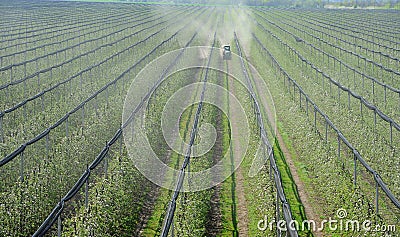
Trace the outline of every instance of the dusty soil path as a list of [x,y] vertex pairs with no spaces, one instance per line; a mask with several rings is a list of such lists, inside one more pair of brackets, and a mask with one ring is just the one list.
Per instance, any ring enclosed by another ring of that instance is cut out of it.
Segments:
[[[236,188],[237,202],[238,200],[237,207],[237,212],[238,228],[239,236],[248,237],[248,225],[249,221],[248,214],[247,203],[245,195],[244,183],[244,179],[242,171],[240,165],[236,171],[235,171],[234,175],[236,175]],[[241,136],[237,125],[240,121],[237,121],[235,116],[230,116],[231,129],[233,140],[232,138],[233,146],[233,152],[237,154],[240,149],[242,149],[239,138]],[[235,91],[232,78],[229,78],[229,91],[235,95]],[[238,112],[233,110],[229,112],[233,115]],[[229,106],[230,108],[234,108],[236,106]]]
[[238,224],[238,228],[239,236],[248,236],[248,221],[249,223],[248,215],[247,204],[245,196],[245,192],[243,183],[244,181],[243,175],[240,166],[236,171],[236,192],[238,200],[237,212]]
[[[206,237],[212,237],[220,235],[222,228],[222,214],[220,206],[220,199],[221,183],[211,188],[213,189],[213,193],[210,200],[210,209],[208,215],[208,219],[206,225]],[[218,170],[219,166],[216,166],[223,156],[223,132],[222,115],[219,109],[215,117],[216,121],[217,139],[213,149],[214,149],[212,157],[213,162],[213,166],[217,168],[216,173],[213,174],[214,182],[218,182],[219,178],[223,171],[219,169]],[[217,84],[222,85],[222,74],[218,72],[217,79]],[[217,90],[216,100],[220,100],[223,95],[223,91]]]
[[[321,220],[318,215],[316,215],[310,202],[303,182],[301,181],[297,172],[297,168],[295,166],[291,155],[285,144],[281,135],[278,131],[276,135],[280,146],[290,170],[292,176],[297,188],[298,193],[306,214],[307,219],[310,220],[314,220],[316,223],[316,227],[320,226]],[[323,237],[323,236],[322,232],[318,231],[313,232],[314,236],[319,237]]]
[[[296,185],[300,200],[303,206],[308,220],[312,220],[316,222],[316,227],[318,227],[321,222],[321,220],[314,210],[309,200],[308,194],[307,194],[305,186],[299,176],[291,154],[288,149],[281,135],[276,128],[276,138],[278,139],[279,145],[284,155],[286,161],[289,167],[291,174]],[[262,105],[265,109],[269,118],[274,118],[273,110],[270,109],[267,99],[265,97],[261,97],[261,101],[260,101]],[[317,237],[323,237],[323,233],[317,230],[316,232],[313,232],[313,235]],[[259,81],[255,79],[256,91],[260,88]],[[261,90],[256,92],[259,94],[262,94]],[[276,120],[279,121],[279,117],[277,117]]]
[[[206,224],[206,236],[210,237],[217,236],[221,233],[222,227],[222,215],[220,207],[220,197],[221,183],[212,188],[213,192],[210,201],[210,209],[208,215],[208,220]],[[214,150],[213,158],[213,165],[216,165],[220,160],[223,155],[222,133],[223,133],[221,121],[221,114],[219,113],[216,118],[217,124],[217,139]],[[219,174],[215,174],[213,178],[218,181]]]
[[[159,186],[151,183],[152,187],[146,195],[145,201],[141,211],[140,212],[140,221],[136,228],[136,236],[143,236],[143,232],[145,231],[147,224],[154,212],[156,202],[160,195],[161,191]],[[168,164],[170,162],[172,154],[173,154],[173,150],[169,147],[163,160],[163,162]],[[186,90],[187,98],[192,98],[193,94],[198,93],[200,91]],[[194,83],[199,77],[201,71],[197,70],[193,77]],[[177,140],[180,135],[178,130],[173,134],[174,140]],[[161,173],[159,177],[162,180],[164,180],[166,173]],[[190,124],[190,120],[187,123],[188,126]]]
[[[281,135],[276,128],[276,136],[290,170],[291,174],[296,185],[300,200],[303,206],[308,220],[312,220],[316,222],[316,227],[318,227],[321,222],[320,218],[316,214],[311,205],[306,190],[304,183],[301,180],[298,174],[297,169],[294,164],[292,156],[287,147]],[[263,119],[268,119],[273,122],[272,126],[277,126],[274,124],[276,115],[275,114],[275,110],[272,109],[269,104],[269,100],[264,96],[260,96],[260,102],[263,108],[267,114],[268,118]],[[261,79],[257,80],[253,80],[254,82],[256,92],[255,93],[259,95],[267,95],[269,94],[259,88],[265,88],[260,84],[262,83]],[[250,51],[247,47],[243,47],[244,57],[251,63],[251,55],[249,58]],[[312,234],[317,237],[322,237],[323,235],[321,232],[317,231]],[[249,73],[256,75],[254,68],[250,68]],[[276,121],[280,120],[276,117]]]

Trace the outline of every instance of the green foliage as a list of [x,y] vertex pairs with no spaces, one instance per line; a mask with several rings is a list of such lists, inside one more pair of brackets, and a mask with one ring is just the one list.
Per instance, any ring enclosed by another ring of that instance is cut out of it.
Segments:
[[[58,87],[1,118],[5,141],[0,144],[0,156],[5,156],[58,120],[95,92],[114,79],[185,24],[195,20],[200,23],[183,29],[170,41],[162,46],[134,69],[94,98],[46,137],[26,148],[23,154],[1,168],[0,203],[0,236],[28,236],[34,232],[58,202],[70,189],[120,126],[123,100],[132,80],[147,63],[166,52],[182,47],[199,27],[203,27],[191,46],[206,44],[207,34],[222,25],[217,21],[220,10],[183,6],[175,8],[161,8],[149,5],[91,4],[81,4],[82,8],[70,7],[60,8],[51,5],[29,12],[37,21],[16,25],[10,20],[26,10],[18,7],[0,16],[11,36],[2,36],[2,55],[10,54],[46,44],[53,44],[12,56],[1,56],[1,67],[40,57],[26,66],[26,75],[51,67],[56,68],[0,91],[2,109],[8,108],[119,52],[161,30],[154,36],[104,63]],[[346,87],[355,91],[393,118],[398,118],[398,98],[360,76],[352,76],[353,71],[332,61],[332,57],[340,58],[350,66],[387,84],[397,88],[400,84],[383,67],[397,70],[399,53],[389,47],[396,47],[397,35],[389,32],[397,26],[389,20],[399,18],[394,12],[363,12],[365,19],[358,20],[354,12],[262,10],[256,8],[240,10],[263,15],[254,17],[272,33],[267,33],[256,26],[248,28],[256,34],[288,73],[294,78],[359,151],[372,168],[376,169],[395,195],[399,196],[400,176],[392,170],[398,170],[398,135],[393,136],[394,142],[389,143],[389,130],[387,124],[379,120],[375,127],[373,114],[364,107],[361,113],[358,101],[348,100],[344,92],[339,96],[335,86],[316,76],[314,70],[298,60],[296,54],[277,40],[281,39],[320,69]],[[290,145],[294,160],[316,213],[322,218],[333,217],[339,207],[347,209],[350,218],[361,220],[370,219],[389,224],[392,219],[399,219],[399,214],[382,192],[379,193],[380,216],[376,215],[374,180],[358,163],[356,169],[358,175],[357,186],[353,185],[353,157],[343,144],[338,158],[336,133],[329,130],[324,141],[324,118],[313,119],[311,109],[308,114],[291,87],[282,82],[282,75],[270,66],[270,59],[254,41],[250,40],[250,59],[259,69],[271,89],[282,125],[281,129]],[[62,236],[148,236],[159,235],[171,193],[152,184],[141,175],[130,159],[124,146],[119,147],[117,141],[98,168],[90,172],[87,207],[85,201],[85,185],[72,200],[66,203],[62,218]],[[198,192],[180,194],[174,221],[175,233],[180,236],[207,236],[212,197],[217,192],[220,199],[221,227],[220,236],[235,236],[238,232],[238,200],[236,191],[237,175],[233,174],[219,187]],[[271,236],[275,230],[262,232],[257,227],[257,222],[265,216],[271,219],[275,217],[276,193],[267,163],[256,177],[247,177],[260,139],[251,106],[244,106],[250,122],[251,134],[249,147],[241,167],[248,215],[249,236]],[[170,151],[163,137],[160,119],[165,102],[176,90],[205,76],[203,69],[179,71],[160,85],[147,108],[145,125],[150,143],[159,157],[163,157],[168,165],[177,169],[182,165],[182,156]],[[228,151],[231,128],[227,117],[212,105],[206,104],[203,109],[200,124],[209,123],[221,131],[218,142],[209,153],[192,160],[191,170],[202,170],[211,166],[220,155]],[[275,149],[287,196],[297,221],[302,221],[305,216],[284,157],[276,144]],[[232,89],[244,105],[252,103],[246,90],[238,83],[230,81],[211,69],[209,81]],[[306,0],[286,1],[248,0],[249,5],[280,5],[302,7],[321,7],[327,2]],[[188,140],[197,103],[182,113],[179,131],[184,140]],[[2,85],[25,77],[24,66],[14,66],[13,71],[4,69],[1,73]],[[369,6],[364,2],[345,1],[342,5],[362,7]],[[229,0],[221,2],[203,0],[200,4],[240,4]],[[77,58],[61,67],[56,65],[95,49],[90,55]],[[324,232],[326,234],[349,236],[354,233]],[[45,56],[61,48],[66,51],[58,55]],[[359,57],[345,51],[354,52],[368,59],[360,62]],[[291,32],[303,39],[300,43],[287,32]],[[59,23],[67,13],[71,22]],[[329,61],[315,47],[332,56]],[[114,16],[106,21],[98,21],[99,17]],[[195,13],[205,9],[205,14],[198,18]],[[25,29],[42,32],[36,36]],[[200,91],[192,91],[192,101]],[[85,26],[81,25],[84,19],[92,24]],[[56,234],[55,223],[49,233]],[[71,26],[77,26],[79,30],[66,29]],[[226,11],[223,19],[227,22],[229,18]],[[374,23],[386,24],[380,29]],[[142,25],[132,25],[152,19]],[[382,51],[393,58],[377,53]],[[241,20],[234,17],[234,24]],[[26,38],[37,41],[25,42]],[[24,37],[17,39],[13,34]],[[318,37],[327,42],[322,44]],[[45,25],[58,28],[44,28]],[[196,144],[202,142],[196,137]],[[399,2],[394,7],[400,9]],[[88,39],[94,40],[79,44]],[[52,10],[52,17],[47,13]]]
[[[328,130],[328,141],[324,141],[325,133],[325,122],[323,118],[317,118],[316,123],[317,127],[313,126],[314,120],[311,106],[306,111],[304,97],[301,103],[301,108],[297,92],[293,93],[293,88],[288,87],[287,81],[283,84],[281,75],[279,84],[272,83],[273,93],[276,97],[277,106],[282,107],[278,112],[285,129],[289,129],[290,138],[295,147],[299,163],[304,165],[299,169],[306,174],[301,176],[307,187],[307,192],[311,197],[322,218],[335,217],[335,211],[339,208],[345,208],[349,214],[349,218],[361,220],[375,220],[376,216],[374,212],[374,184],[367,172],[358,166],[357,170],[358,176],[356,189],[352,184],[353,164],[353,157],[343,143],[339,160],[337,150],[337,133]],[[387,175],[388,185],[394,193],[398,193],[392,167],[391,160],[397,160],[399,156],[393,156],[393,149],[383,137],[388,136],[388,130],[371,129],[371,122],[365,112],[362,120],[358,114],[359,104],[348,103],[346,96],[337,97],[337,89],[325,81],[325,87],[320,78],[315,76],[315,71],[297,59],[287,47],[282,47],[281,43],[270,34],[260,31],[257,35],[291,77],[295,79],[312,99],[317,102],[318,107],[327,114],[331,120],[360,152],[370,165],[376,168],[382,177]],[[321,59],[321,55],[311,51],[303,43],[299,43],[290,35],[263,21],[261,22],[282,40],[293,47],[315,65],[320,65],[322,70],[329,75],[329,72],[341,79],[341,83],[346,83],[346,73],[343,69],[338,72],[338,65],[334,65],[332,61],[328,64],[326,59]],[[393,222],[397,214],[389,212],[396,209],[390,204],[380,200],[380,219],[388,224]],[[283,19],[293,17],[277,11],[272,13],[273,17],[264,13],[271,21],[278,22],[276,18],[283,17],[279,22],[280,27],[296,33],[291,25],[300,25],[294,21],[290,22]],[[350,64],[357,64],[357,60],[347,57],[340,51],[331,49],[328,45],[319,45],[322,49],[335,54]],[[307,42],[315,42],[310,35],[301,36]],[[315,147],[311,150],[304,149],[308,147]],[[261,55],[262,59],[269,56]],[[253,51],[257,54],[260,49]],[[368,89],[361,92],[368,93]],[[371,70],[367,73],[375,73]],[[340,233],[344,235],[352,233]],[[377,95],[383,95],[376,92]]]

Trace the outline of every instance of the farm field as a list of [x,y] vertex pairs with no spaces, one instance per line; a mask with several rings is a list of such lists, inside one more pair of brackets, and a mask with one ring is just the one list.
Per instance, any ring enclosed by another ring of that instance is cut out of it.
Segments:
[[0,236],[400,236],[400,14],[399,10],[314,9],[229,6],[60,1],[7,1],[0,3]]

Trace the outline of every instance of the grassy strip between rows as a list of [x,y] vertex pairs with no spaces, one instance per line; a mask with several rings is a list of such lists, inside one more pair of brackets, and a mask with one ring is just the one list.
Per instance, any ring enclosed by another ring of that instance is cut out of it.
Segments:
[[[273,141],[274,147],[274,152],[276,163],[281,174],[281,178],[283,187],[287,200],[290,205],[293,217],[298,223],[302,223],[305,220],[307,220],[303,204],[301,202],[295,181],[294,181],[290,170],[280,146],[278,141],[276,139]],[[299,236],[312,236],[312,233],[308,230],[299,230]],[[248,71],[251,71],[247,61],[246,66]],[[253,60],[258,58],[252,54]],[[270,73],[267,79],[272,79]],[[267,65],[263,65],[265,70]],[[249,78],[254,78],[251,74]],[[264,115],[264,119],[268,118]],[[260,60],[256,62],[262,62]],[[266,93],[264,96],[268,94]],[[253,49],[253,47],[250,48]],[[251,82],[254,83],[254,81]]]
[[[167,207],[169,200],[171,196],[171,191],[161,187],[159,196],[155,204],[154,212],[151,215],[149,219],[146,227],[143,233],[144,236],[155,236],[160,233]],[[183,123],[185,127],[183,135],[183,139],[185,139],[187,132],[189,128],[189,119],[191,115],[193,110],[193,106],[192,106],[186,111],[185,115],[181,117],[180,128],[180,132],[182,128],[181,126]],[[175,169],[179,168],[179,157],[175,152],[171,152],[169,159],[169,164],[175,164]],[[179,75],[185,77],[190,78],[190,72],[185,70],[184,75]],[[164,135],[160,134],[155,134],[154,137],[156,139],[162,139]],[[154,104],[157,103],[163,104],[167,101],[161,101],[159,101],[158,97]],[[167,83],[170,84],[166,87],[170,87],[174,88],[173,83]],[[155,122],[159,126],[161,120],[159,119]],[[167,80],[176,81],[180,81],[178,80],[170,79]],[[150,116],[156,118],[161,116]],[[156,129],[156,131],[161,131],[161,129]],[[173,77],[177,77],[176,73]],[[158,113],[154,110],[154,114]],[[162,108],[162,106],[159,107]]]
[[[292,143],[289,147],[293,147],[296,155],[294,159],[300,178],[305,185],[310,201],[319,217],[324,220],[337,218],[336,212],[340,208],[344,208],[347,212],[347,218],[343,221],[352,220],[357,220],[361,222],[368,220],[375,222],[374,210],[373,203],[374,203],[373,196],[366,195],[358,188],[353,188],[351,176],[338,165],[337,156],[335,144],[331,142],[326,143],[315,130],[310,119],[306,116],[304,111],[298,107],[298,101],[293,101],[293,96],[288,93],[279,76],[268,81],[270,87],[276,103],[276,106],[280,108],[277,112],[282,124],[285,129],[287,136]],[[324,234],[330,236],[351,236],[358,232],[337,229],[332,231],[325,227]],[[254,54],[252,55],[255,59],[267,57],[267,55],[263,54],[255,46]],[[361,230],[359,233],[368,236],[378,236],[380,232],[373,233]],[[366,175],[365,171],[358,170],[360,176]],[[273,74],[272,71],[267,72],[263,70],[263,75]],[[275,46],[271,42],[265,45],[271,48]],[[305,149],[310,146],[314,149]]]
[[[297,187],[290,170],[286,160],[283,152],[277,140],[275,140],[274,151],[276,163],[280,171],[282,183],[286,197],[291,208],[292,214],[294,218],[298,223],[302,223],[305,220],[307,220],[304,207],[302,203],[298,192]],[[299,230],[299,236],[313,236],[309,230]]]
[[[235,173],[232,173],[232,175],[222,183],[221,187],[220,200],[220,205],[222,216],[222,224],[223,228],[220,236],[238,236],[237,218],[237,196],[235,191],[236,187],[236,180]],[[226,154],[226,152],[230,151],[229,155],[231,166],[232,172],[234,168],[234,159],[233,155],[231,139],[231,130],[229,120],[230,116],[229,105],[229,97],[227,94],[225,101],[227,109],[228,117],[227,119],[225,116],[222,118],[223,134],[223,154]],[[228,74],[224,74],[223,83],[229,92]],[[227,70],[229,65],[225,62]],[[229,150],[226,144],[229,144]]]

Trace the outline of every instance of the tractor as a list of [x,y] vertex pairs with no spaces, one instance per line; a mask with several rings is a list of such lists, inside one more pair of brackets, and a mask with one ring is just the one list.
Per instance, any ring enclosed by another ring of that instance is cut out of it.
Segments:
[[226,60],[230,60],[231,58],[231,52],[230,45],[224,45],[223,48],[223,59]]

